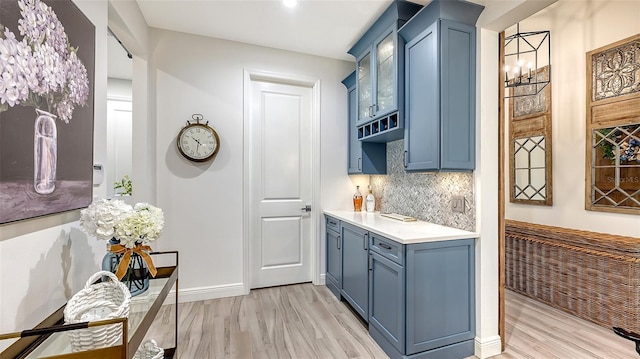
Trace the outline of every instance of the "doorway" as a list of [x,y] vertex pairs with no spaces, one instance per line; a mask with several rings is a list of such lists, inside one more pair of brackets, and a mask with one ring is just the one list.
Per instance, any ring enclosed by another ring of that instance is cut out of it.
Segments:
[[245,261],[245,283],[248,289],[313,281],[317,265],[317,241],[314,235],[316,227],[315,214],[313,203],[315,178],[314,171],[315,116],[314,109],[316,83],[247,72],[245,82],[245,186],[247,195],[245,199]]

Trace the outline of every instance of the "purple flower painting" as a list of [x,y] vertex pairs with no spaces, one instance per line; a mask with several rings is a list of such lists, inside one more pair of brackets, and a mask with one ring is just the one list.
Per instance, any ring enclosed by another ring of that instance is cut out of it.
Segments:
[[93,87],[95,48],[95,27],[70,0],[0,0],[0,224],[85,207],[92,201],[93,132]]

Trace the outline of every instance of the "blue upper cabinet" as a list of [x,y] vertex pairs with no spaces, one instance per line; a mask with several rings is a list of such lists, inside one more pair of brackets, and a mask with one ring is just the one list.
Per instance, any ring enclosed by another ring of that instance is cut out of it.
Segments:
[[475,92],[476,36],[475,23],[484,7],[476,4],[458,0],[435,0],[419,12],[399,30],[399,36],[407,43],[404,47],[405,75],[405,127],[404,131],[405,143],[404,165],[407,171],[458,170],[473,170],[475,166]]
[[347,89],[348,103],[348,174],[386,174],[386,143],[363,143],[358,139],[356,122],[357,116],[356,112],[357,107],[356,104],[357,100],[356,93],[356,73],[355,71],[342,81],[342,82]]
[[357,138],[362,141],[385,142],[403,138],[403,119],[404,93],[403,59],[404,53],[403,42],[399,40],[397,30],[417,12],[423,7],[412,2],[395,0],[385,11],[354,46],[348,52],[356,58],[356,110],[357,116],[356,120]]

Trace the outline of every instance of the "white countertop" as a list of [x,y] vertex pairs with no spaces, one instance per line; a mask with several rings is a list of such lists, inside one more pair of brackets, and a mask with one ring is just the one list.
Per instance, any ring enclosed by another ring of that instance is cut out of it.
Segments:
[[403,244],[423,243],[424,242],[449,240],[473,238],[478,238],[479,234],[475,232],[471,232],[423,221],[405,222],[380,216],[379,212],[372,213],[341,210],[324,210],[325,214],[383,236]]

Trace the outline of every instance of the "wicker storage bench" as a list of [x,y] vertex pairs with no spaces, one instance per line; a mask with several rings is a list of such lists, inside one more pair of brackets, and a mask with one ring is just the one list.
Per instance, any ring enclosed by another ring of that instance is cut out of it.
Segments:
[[582,318],[609,328],[615,326],[640,333],[640,238],[619,236],[506,220],[506,288],[539,300]]

